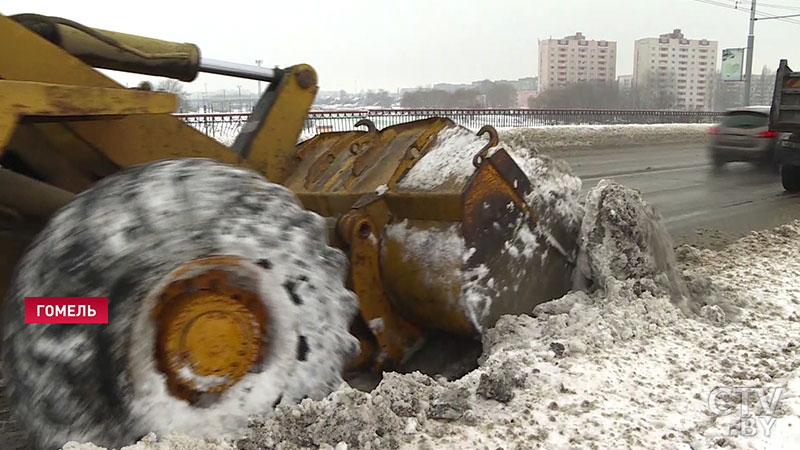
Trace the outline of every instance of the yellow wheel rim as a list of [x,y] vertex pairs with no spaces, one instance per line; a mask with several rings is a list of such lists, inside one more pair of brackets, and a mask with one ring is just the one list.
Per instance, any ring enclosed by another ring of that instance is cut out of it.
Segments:
[[176,271],[160,295],[151,315],[157,325],[156,358],[158,369],[166,375],[170,391],[177,397],[194,401],[202,394],[220,392],[232,386],[263,360],[267,342],[267,312],[262,301],[252,288],[256,285],[255,275],[240,259],[231,257],[217,257],[192,261]]

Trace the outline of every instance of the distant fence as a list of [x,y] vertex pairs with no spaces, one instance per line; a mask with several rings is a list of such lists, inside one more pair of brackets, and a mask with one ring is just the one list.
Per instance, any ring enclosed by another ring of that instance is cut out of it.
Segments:
[[[516,128],[561,125],[622,124],[705,123],[711,123],[721,116],[722,112],[703,111],[615,110],[557,109],[367,109],[360,110],[311,111],[306,120],[302,135],[308,137],[323,132],[352,130],[356,122],[362,119],[370,119],[379,128],[415,120],[437,116],[449,118],[458,124],[474,130],[488,124],[497,128],[506,127]],[[247,113],[213,113],[209,114],[176,114],[183,120],[209,136],[230,139],[237,134],[250,115]]]

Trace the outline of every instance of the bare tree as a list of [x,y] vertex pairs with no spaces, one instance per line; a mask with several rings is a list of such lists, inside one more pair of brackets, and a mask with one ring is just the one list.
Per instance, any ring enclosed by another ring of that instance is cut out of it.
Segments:
[[515,88],[511,85],[505,83],[491,82],[490,83],[485,93],[487,102],[487,106],[497,108],[508,108],[516,106],[517,100],[517,93]]
[[376,106],[386,108],[392,107],[393,100],[391,96],[387,91],[383,90],[374,91],[370,90],[366,94],[363,101],[363,106]]
[[164,79],[159,82],[156,87],[156,91],[167,92],[174,94],[178,97],[178,107],[180,112],[189,111],[189,94],[184,89],[183,83],[173,79]]
[[548,89],[538,95],[538,97],[529,99],[529,105],[533,107],[556,108],[579,108],[602,109],[610,109],[626,107],[629,102],[629,94],[620,90],[616,83],[580,81],[582,82],[572,83],[566,86]]
[[459,89],[454,92],[449,92],[439,89],[425,89],[421,90],[405,92],[401,100],[401,106],[409,108],[478,108],[483,106],[480,100],[481,95],[479,91],[475,89]]
[[771,104],[773,92],[774,92],[775,75],[775,71],[764,65],[760,76],[754,87],[753,98],[754,99],[753,103],[758,104],[767,105]]

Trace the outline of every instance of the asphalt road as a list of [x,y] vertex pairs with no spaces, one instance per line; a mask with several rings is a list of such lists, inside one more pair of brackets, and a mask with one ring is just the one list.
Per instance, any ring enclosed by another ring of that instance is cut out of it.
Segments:
[[677,244],[686,243],[715,248],[726,244],[747,232],[775,227],[794,219],[800,219],[800,194],[788,194],[783,191],[777,170],[765,170],[746,163],[730,163],[719,171],[713,170],[707,157],[705,143],[687,144],[652,145],[612,149],[594,149],[554,153],[550,155],[567,160],[574,172],[582,178],[585,192],[603,178],[608,178],[640,190],[646,200],[660,212],[669,230]]

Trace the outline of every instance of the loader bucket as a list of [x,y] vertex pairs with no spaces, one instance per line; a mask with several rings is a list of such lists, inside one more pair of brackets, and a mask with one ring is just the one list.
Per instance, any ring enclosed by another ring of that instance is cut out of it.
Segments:
[[363,122],[369,130],[325,133],[299,144],[294,167],[284,184],[298,194],[305,207],[337,221],[335,239],[351,256],[351,287],[359,296],[362,315],[380,340],[389,340],[387,352],[400,357],[420,335],[418,327],[471,336],[494,324],[502,314],[530,313],[535,305],[562,295],[570,288],[575,240],[565,236],[566,231],[550,228],[546,233],[538,227],[540,219],[549,215],[546,207],[525,201],[533,188],[529,179],[506,151],[499,147],[493,128],[481,129],[491,137],[488,141],[442,117],[394,125],[379,131],[369,122]]

